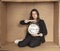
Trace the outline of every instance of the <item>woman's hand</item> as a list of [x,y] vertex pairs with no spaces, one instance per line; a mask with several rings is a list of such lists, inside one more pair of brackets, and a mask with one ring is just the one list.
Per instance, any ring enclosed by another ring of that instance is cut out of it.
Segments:
[[30,34],[33,36],[38,36],[42,37],[44,35],[41,33],[39,34]]
[[25,23],[31,22],[28,20],[24,20]]
[[36,22],[36,20],[27,20],[30,22]]
[[36,20],[25,20],[24,22],[26,23],[31,22],[36,22]]
[[33,36],[39,36],[39,34],[30,34]]
[[41,37],[44,35],[41,33],[38,35]]

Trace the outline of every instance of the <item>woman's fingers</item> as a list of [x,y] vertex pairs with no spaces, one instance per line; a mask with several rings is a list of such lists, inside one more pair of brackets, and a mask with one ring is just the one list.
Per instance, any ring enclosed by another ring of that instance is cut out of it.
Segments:
[[38,34],[32,34],[32,36],[41,36]]
[[43,34],[42,33],[39,34],[42,38]]

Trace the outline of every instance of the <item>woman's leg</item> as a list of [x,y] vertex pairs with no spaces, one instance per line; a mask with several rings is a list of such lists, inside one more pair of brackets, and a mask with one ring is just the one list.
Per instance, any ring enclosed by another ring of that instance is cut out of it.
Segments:
[[28,35],[28,37],[27,35],[23,41],[19,41],[18,44],[19,47],[23,47],[27,46],[27,45],[30,41],[31,40],[31,36]]
[[33,37],[30,43],[29,44],[30,47],[35,47],[40,45],[41,44],[41,40],[40,37]]
[[41,37],[41,42],[44,43],[45,43],[45,37],[43,37],[45,36]]
[[17,44],[21,41],[23,41],[23,39],[18,39],[13,42],[16,44]]

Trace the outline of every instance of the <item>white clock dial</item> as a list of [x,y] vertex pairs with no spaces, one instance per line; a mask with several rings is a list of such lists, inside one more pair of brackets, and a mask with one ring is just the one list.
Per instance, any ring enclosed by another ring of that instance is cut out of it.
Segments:
[[39,26],[36,24],[30,24],[28,28],[28,32],[31,34],[37,34],[39,31]]

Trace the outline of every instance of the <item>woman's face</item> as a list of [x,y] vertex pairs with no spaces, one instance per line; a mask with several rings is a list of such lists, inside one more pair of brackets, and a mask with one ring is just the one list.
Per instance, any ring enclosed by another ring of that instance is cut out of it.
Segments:
[[35,19],[37,19],[37,12],[36,11],[32,11],[32,17]]

